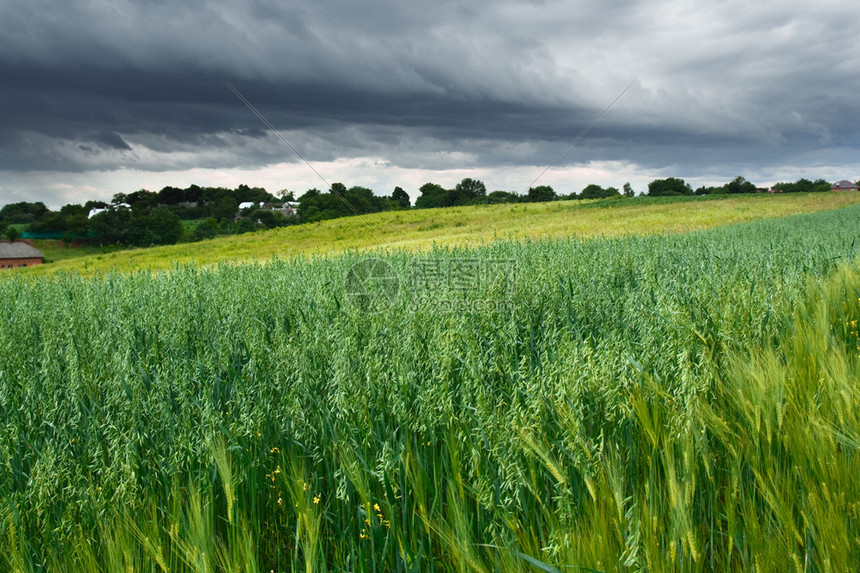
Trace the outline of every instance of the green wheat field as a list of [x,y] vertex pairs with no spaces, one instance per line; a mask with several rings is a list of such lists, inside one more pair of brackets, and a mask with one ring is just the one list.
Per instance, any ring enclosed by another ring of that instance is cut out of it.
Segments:
[[[513,236],[481,244],[391,245],[383,251],[347,246],[337,254],[268,259],[264,262],[154,265],[167,272],[118,272],[99,267],[99,274],[14,272],[0,281],[0,569],[14,571],[372,572],[749,571],[843,572],[860,570],[860,204],[800,215],[780,212],[787,204],[768,197],[770,209],[755,211],[751,198],[732,207],[732,200],[655,204],[667,232],[642,234],[647,211],[602,209],[593,217],[608,217],[605,231],[564,237],[550,225],[544,237]],[[689,209],[702,209],[702,227],[690,222]],[[727,220],[706,206],[741,213]],[[444,217],[468,217],[453,208]]]

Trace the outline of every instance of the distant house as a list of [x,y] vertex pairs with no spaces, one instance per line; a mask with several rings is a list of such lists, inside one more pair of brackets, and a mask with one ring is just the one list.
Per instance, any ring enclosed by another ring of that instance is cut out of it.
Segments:
[[88,215],[88,219],[90,219],[96,215],[100,213],[105,212],[111,209],[120,208],[124,208],[131,209],[131,205],[124,203],[113,205],[103,208],[92,208]]
[[44,257],[43,253],[37,249],[23,242],[14,242],[12,243],[4,242],[0,244],[0,269],[23,267],[38,265],[43,263]]
[[299,203],[287,201],[283,203],[283,206],[279,208],[274,208],[274,210],[279,212],[286,216],[296,216],[298,212]]
[[831,188],[832,191],[858,191],[858,185],[847,180],[842,180],[835,184]]
[[261,208],[263,207],[265,203],[263,202],[243,202],[238,205],[238,208],[240,211],[245,209],[252,208],[257,208],[257,207]]

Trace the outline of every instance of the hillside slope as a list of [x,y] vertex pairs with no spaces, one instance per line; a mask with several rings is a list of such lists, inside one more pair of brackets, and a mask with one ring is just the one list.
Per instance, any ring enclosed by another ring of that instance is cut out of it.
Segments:
[[332,220],[198,242],[143,249],[133,249],[64,260],[41,266],[15,271],[40,275],[69,271],[91,274],[111,271],[126,272],[135,270],[167,268],[175,264],[195,263],[202,264],[256,260],[304,255],[335,254],[351,250],[384,249],[426,249],[435,244],[453,246],[476,245],[502,239],[608,236],[683,232],[754,220],[839,208],[860,202],[859,193],[817,193],[813,194],[722,196],[713,197],[647,198],[497,205],[388,212]]

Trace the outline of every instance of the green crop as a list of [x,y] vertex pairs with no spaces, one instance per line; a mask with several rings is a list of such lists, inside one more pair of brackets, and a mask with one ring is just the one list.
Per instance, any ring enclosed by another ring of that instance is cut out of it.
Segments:
[[435,246],[479,246],[502,239],[513,240],[603,236],[614,237],[636,234],[673,233],[710,229],[717,226],[840,208],[860,203],[859,193],[790,193],[786,194],[714,195],[687,197],[645,197],[592,200],[581,200],[393,211],[339,219],[170,246],[118,250],[114,247],[60,248],[49,241],[35,243],[52,263],[13,271],[17,273],[41,276],[70,271],[90,275],[146,269],[166,269],[178,263],[205,265],[231,261],[268,261],[274,256],[285,258],[306,255],[332,255],[352,250],[391,249],[427,250]]
[[[713,571],[846,571],[860,568],[860,411],[857,321],[860,317],[860,274],[855,249],[860,227],[860,206],[668,236],[501,242],[478,248],[439,248],[420,254],[403,251],[212,267],[178,266],[167,272],[83,278],[11,276],[0,283],[0,568],[16,570],[255,571]],[[350,270],[372,256],[400,282],[392,286],[387,274],[352,291]],[[507,281],[484,281],[469,272],[491,260],[505,268]],[[446,279],[416,286],[416,271],[442,267]]]

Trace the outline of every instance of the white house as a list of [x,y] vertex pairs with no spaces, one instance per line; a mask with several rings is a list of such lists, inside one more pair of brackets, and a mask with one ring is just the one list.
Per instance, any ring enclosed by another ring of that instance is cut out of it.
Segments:
[[105,208],[92,208],[89,213],[88,218],[90,219],[99,213],[107,211],[111,209],[120,208],[124,208],[131,209],[131,205],[124,203],[114,205],[110,205]]

